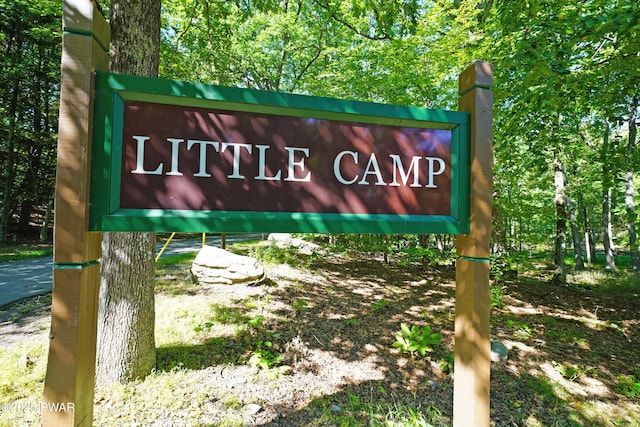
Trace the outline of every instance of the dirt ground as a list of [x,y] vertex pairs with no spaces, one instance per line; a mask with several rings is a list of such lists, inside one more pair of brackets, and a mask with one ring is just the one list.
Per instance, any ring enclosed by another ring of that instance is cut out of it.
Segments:
[[[211,391],[211,399],[200,407],[201,424],[218,425],[234,411],[249,411],[243,425],[262,426],[296,426],[337,425],[336,419],[350,418],[353,423],[340,425],[370,425],[372,414],[366,411],[377,405],[414,408],[430,414],[433,425],[449,425],[452,417],[455,283],[453,266],[430,267],[393,260],[386,264],[381,257],[333,255],[308,258],[299,266],[279,265],[268,267],[268,281],[258,286],[206,287],[184,290],[217,305],[230,308],[237,321],[263,316],[259,330],[226,342],[217,361],[205,363],[196,358],[179,360],[180,349],[158,349],[158,370],[169,371],[177,365],[198,372],[198,384],[215,384],[216,390],[232,391],[242,406],[230,405]],[[492,308],[491,338],[504,344],[510,350],[506,362],[491,363],[491,421],[494,426],[640,425],[636,415],[640,412],[640,398],[622,395],[619,379],[640,374],[640,299],[637,293],[602,292],[591,286],[552,286],[532,277],[514,277],[499,283],[503,306]],[[40,297],[0,310],[0,346],[7,346],[48,325],[50,299]],[[428,326],[444,337],[426,357],[400,352],[393,344],[402,324]],[[282,355],[278,365],[290,367],[282,374],[272,378],[239,361],[246,360],[249,348],[265,337],[271,337],[270,353]],[[203,338],[202,346],[192,350],[206,352],[219,349],[221,341],[213,336]],[[164,280],[179,280],[184,271],[163,271]],[[181,425],[175,412],[165,425]],[[101,409],[110,402],[98,401],[96,412],[100,421]],[[249,306],[243,302],[251,298],[261,304]],[[158,298],[171,298],[160,290]]]

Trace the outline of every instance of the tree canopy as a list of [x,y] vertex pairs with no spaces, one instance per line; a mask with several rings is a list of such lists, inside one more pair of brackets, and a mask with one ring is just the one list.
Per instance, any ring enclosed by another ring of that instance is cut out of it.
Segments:
[[[457,75],[474,59],[485,59],[495,66],[495,249],[501,252],[540,245],[583,249],[612,240],[612,251],[638,251],[629,231],[634,224],[638,161],[636,135],[640,74],[640,6],[627,0],[553,1],[390,0],[234,0],[165,0],[162,7],[160,77],[250,88],[454,110],[457,100]],[[0,241],[17,232],[19,223],[25,224],[37,207],[47,206],[53,187],[59,47],[59,4],[50,0],[0,2],[0,46],[4,52],[0,83],[2,118],[0,122],[0,156],[2,180],[2,223]],[[569,238],[562,234],[573,226],[577,233]]]

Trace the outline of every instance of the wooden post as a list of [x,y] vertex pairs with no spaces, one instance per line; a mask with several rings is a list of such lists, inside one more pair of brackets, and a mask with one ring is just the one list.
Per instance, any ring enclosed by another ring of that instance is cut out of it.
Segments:
[[108,70],[108,50],[110,39],[110,29],[97,4],[91,0],[63,0],[63,24],[62,79],[61,84],[55,210],[53,292],[52,296],[50,344],[41,415],[44,426],[91,426],[93,420],[98,294],[100,279],[100,250],[101,234],[88,232],[89,199],[93,114],[93,75],[96,70]]
[[489,274],[490,241],[492,218],[492,144],[493,68],[489,63],[476,61],[459,76],[459,111],[471,113],[471,145],[470,149],[471,171],[470,194],[470,234],[458,235],[456,241],[457,254],[456,271],[455,359],[454,372],[454,402],[453,425],[461,427],[489,426],[490,420],[490,352],[489,319],[490,309]]

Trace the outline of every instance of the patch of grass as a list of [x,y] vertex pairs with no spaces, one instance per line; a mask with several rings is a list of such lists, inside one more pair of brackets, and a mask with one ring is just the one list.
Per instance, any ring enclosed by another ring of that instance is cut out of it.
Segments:
[[247,316],[246,309],[242,308],[233,307],[229,307],[223,306],[219,304],[211,304],[210,308],[213,313],[212,317],[215,322],[224,325],[236,325],[240,326],[248,323],[251,318]]
[[189,294],[195,293],[198,289],[196,284],[191,280],[190,269],[196,254],[191,252],[190,254],[180,254],[169,256],[162,258],[156,262],[156,278],[155,285],[156,291],[163,293],[172,295]]
[[49,256],[53,255],[53,248],[49,245],[2,245],[0,248],[0,262],[4,262],[22,260],[30,259]]
[[[208,399],[207,394],[192,385],[198,381],[196,372],[185,370],[176,369],[169,372],[157,372],[150,375],[142,381],[137,381],[126,384],[115,384],[97,388],[94,421],[94,425],[107,426],[140,425],[141,421],[155,420],[162,425],[162,416],[170,416],[171,421],[168,425],[176,423],[181,419],[185,426],[188,421],[195,416],[197,408]],[[127,402],[135,402],[135,405],[127,404]],[[158,407],[163,408],[163,412],[158,411]],[[117,417],[112,416],[116,413]]]
[[617,295],[640,296],[640,275],[638,274],[625,272],[623,273],[619,273],[614,275],[610,274],[602,280],[600,281],[599,288],[602,292]]
[[160,258],[156,263],[156,267],[171,265],[182,264],[190,266],[196,258],[197,254],[195,251],[191,253],[187,253],[165,256]]
[[391,402],[380,403],[372,398],[363,397],[357,394],[348,393],[344,402],[333,403],[327,399],[319,399],[313,404],[323,406],[323,416],[313,425],[330,425],[344,427],[353,427],[366,425],[380,427],[420,427],[443,426],[449,425],[449,420],[435,406],[418,404],[414,406],[398,402],[391,395]]
[[47,339],[46,334],[42,334],[35,340],[23,343],[19,343],[9,348],[0,348],[0,406],[2,410],[0,414],[0,426],[37,425],[40,420],[40,408],[42,391],[47,361]]
[[285,248],[280,248],[274,244],[269,245],[259,244],[257,245],[250,245],[244,254],[245,251],[239,250],[243,254],[255,258],[262,263],[267,265],[280,264],[287,264],[293,266],[298,266],[302,264],[305,258],[305,257],[299,254],[297,248],[293,247]]

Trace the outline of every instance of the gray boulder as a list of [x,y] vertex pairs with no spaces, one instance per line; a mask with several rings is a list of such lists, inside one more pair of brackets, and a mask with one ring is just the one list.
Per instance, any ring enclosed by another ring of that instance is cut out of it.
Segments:
[[304,240],[296,237],[289,233],[272,233],[268,236],[267,240],[270,244],[275,246],[281,249],[291,248],[295,248],[299,253],[307,254],[308,255],[312,253],[321,249],[319,245]]
[[199,284],[252,284],[257,283],[263,280],[265,276],[264,269],[257,259],[250,257],[234,254],[223,249],[211,246],[203,246],[193,263],[191,269],[192,278]]

